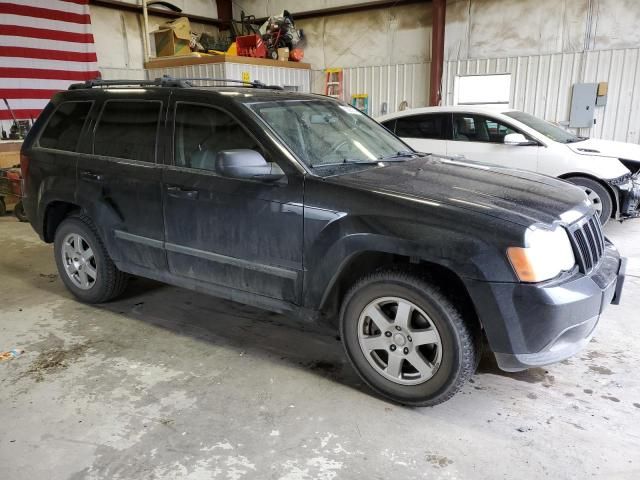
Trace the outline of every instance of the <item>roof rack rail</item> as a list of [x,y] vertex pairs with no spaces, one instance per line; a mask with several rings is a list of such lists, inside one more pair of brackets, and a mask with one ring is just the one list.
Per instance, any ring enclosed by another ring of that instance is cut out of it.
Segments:
[[172,87],[187,87],[191,86],[188,82],[165,75],[165,76],[151,80],[105,80],[98,78],[86,81],[82,83],[75,83],[70,85],[68,89],[70,90],[81,89],[87,89],[97,87],[130,86],[149,86]]
[[257,80],[251,82],[231,79],[211,78],[207,77],[201,78],[176,78],[166,75],[162,77],[156,78],[152,80],[105,80],[98,78],[79,83],[71,84],[68,88],[69,90],[86,89],[97,87],[103,88],[123,86],[147,86],[170,87],[177,87],[182,88],[193,87],[192,81],[204,81],[241,84],[249,87],[265,89],[283,90],[283,87],[275,85],[267,85]]
[[205,77],[199,78],[194,77],[190,78],[182,78],[178,79],[188,83],[192,86],[191,82],[196,81],[204,81],[219,82],[240,84],[251,87],[264,89],[283,90],[283,86],[273,85],[268,85],[261,82],[257,80],[251,81],[246,81],[240,80],[219,78]]

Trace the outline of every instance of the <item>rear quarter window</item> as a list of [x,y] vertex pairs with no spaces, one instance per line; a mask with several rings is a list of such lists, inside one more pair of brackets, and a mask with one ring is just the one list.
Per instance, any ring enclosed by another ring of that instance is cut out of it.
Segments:
[[425,114],[421,115],[416,115],[401,117],[397,119],[395,130],[396,135],[400,137],[430,139],[447,140],[449,136],[448,133],[448,114]]
[[39,139],[38,143],[40,147],[73,152],[77,151],[77,146],[81,132],[93,103],[90,101],[72,101],[62,103],[58,106],[47,123],[44,130]]
[[162,101],[156,100],[107,100],[104,105],[95,130],[93,148],[93,154],[153,163],[156,159],[156,148]]

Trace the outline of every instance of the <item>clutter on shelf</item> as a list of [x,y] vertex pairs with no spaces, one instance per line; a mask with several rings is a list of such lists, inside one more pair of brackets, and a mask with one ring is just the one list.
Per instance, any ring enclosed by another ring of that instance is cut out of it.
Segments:
[[271,16],[258,28],[255,16],[241,12],[241,20],[231,20],[228,32],[216,35],[207,32],[193,33],[189,21],[185,16],[161,25],[154,33],[156,56],[160,57],[189,55],[193,52],[215,55],[233,55],[258,58],[269,58],[275,60],[301,62],[304,57],[303,47],[305,41],[303,31],[296,28],[294,19],[286,9],[279,15]]

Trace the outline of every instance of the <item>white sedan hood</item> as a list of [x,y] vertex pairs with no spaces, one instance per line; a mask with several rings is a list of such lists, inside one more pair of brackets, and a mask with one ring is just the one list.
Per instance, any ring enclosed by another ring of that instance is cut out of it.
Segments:
[[593,139],[589,139],[567,145],[571,150],[578,154],[605,157],[611,157],[632,160],[640,162],[640,145],[622,142]]

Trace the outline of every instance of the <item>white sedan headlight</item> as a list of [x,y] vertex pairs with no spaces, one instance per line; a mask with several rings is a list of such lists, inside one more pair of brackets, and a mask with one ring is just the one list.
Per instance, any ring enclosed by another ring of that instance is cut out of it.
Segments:
[[567,232],[563,227],[557,226],[551,230],[545,227],[534,225],[525,232],[525,247],[509,247],[507,252],[510,261],[520,281],[527,282],[538,282],[554,278],[562,272],[571,270],[576,263],[571,244]]

